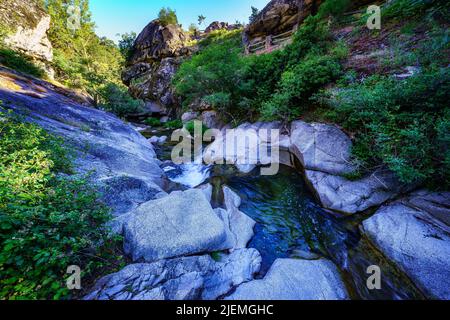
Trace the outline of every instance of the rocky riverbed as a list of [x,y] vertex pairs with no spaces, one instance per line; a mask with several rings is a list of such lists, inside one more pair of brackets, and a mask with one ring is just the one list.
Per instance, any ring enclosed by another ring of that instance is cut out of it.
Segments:
[[[345,299],[354,298],[377,299],[409,299],[432,298],[448,299],[450,254],[449,230],[450,194],[423,190],[411,192],[413,187],[399,184],[389,172],[375,172],[354,182],[344,177],[352,168],[349,161],[351,141],[339,128],[323,124],[293,123],[283,138],[283,150],[288,156],[281,173],[268,182],[252,174],[227,169],[203,171],[204,181],[189,185],[190,178],[205,166],[185,166],[172,176],[165,169],[170,164],[157,157],[158,147],[153,145],[132,126],[110,114],[92,108],[85,99],[57,86],[0,69],[1,82],[11,84],[0,89],[3,108],[21,114],[25,121],[35,122],[47,130],[64,138],[77,155],[75,164],[78,174],[91,173],[90,177],[113,212],[115,218],[111,223],[115,232],[124,235],[124,250],[133,262],[120,272],[101,278],[85,299]],[[367,290],[367,266],[380,265],[382,272],[382,290]],[[278,127],[277,123],[244,124],[251,128]]]

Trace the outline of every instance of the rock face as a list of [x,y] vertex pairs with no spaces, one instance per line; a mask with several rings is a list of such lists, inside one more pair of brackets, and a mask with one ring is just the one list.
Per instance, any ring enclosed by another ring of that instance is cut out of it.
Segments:
[[214,300],[226,294],[234,287],[244,282],[252,280],[254,275],[259,272],[261,261],[259,253],[253,249],[237,250],[229,255],[220,257],[220,261],[214,261],[209,255],[182,258],[171,260],[164,260],[149,264],[134,264],[127,267],[118,273],[107,276],[98,281],[93,290],[84,300]]
[[448,224],[450,215],[450,193],[433,193],[422,191],[413,194],[406,198],[380,208],[375,215],[363,223],[363,231],[368,237],[387,257],[398,265],[428,297],[446,300],[450,299],[450,228]]
[[176,103],[173,90],[171,86],[171,81],[182,59],[191,53],[191,49],[187,48],[185,45],[189,38],[179,26],[173,25],[164,26],[157,19],[148,24],[136,39],[133,49],[133,53],[127,62],[127,66],[122,75],[123,82],[129,87],[130,92],[134,97],[155,103],[163,109],[171,109]]
[[[247,27],[244,32],[244,41],[246,44],[250,44],[261,41],[270,35],[275,36],[292,30],[303,22],[309,15],[316,14],[320,6],[325,1],[319,0],[272,0],[267,5]],[[373,0],[360,0],[358,1],[351,1],[351,8],[356,8],[367,4],[377,2]]]
[[43,9],[38,1],[11,0],[6,3],[0,0],[0,26],[7,27],[7,35],[4,40],[5,44],[13,49],[21,52],[30,57],[47,70],[51,77],[54,73],[48,66],[48,62],[51,62],[53,58],[53,48],[47,36],[47,32],[50,27],[50,17]]
[[339,275],[339,271],[333,263],[327,260],[320,260],[312,261],[288,259],[277,259],[263,280],[256,280],[243,284],[237,288],[235,292],[226,298],[228,300],[344,300],[349,299],[345,286]]
[[151,144],[132,127],[111,114],[89,107],[88,102],[84,97],[77,96],[72,92],[46,82],[22,76],[4,69],[0,68],[0,81],[8,85],[0,87],[0,99],[4,102],[2,106],[23,115],[27,121],[35,122],[46,130],[63,138],[68,145],[76,154],[74,165],[77,173],[84,175],[91,172],[91,180],[100,185],[99,190],[103,191],[106,202],[112,206],[114,215],[120,215],[126,213],[140,204],[151,200],[155,194],[162,191],[165,174],[160,168]]
[[209,252],[231,249],[231,245],[227,241],[227,235],[224,223],[217,217],[205,195],[201,190],[194,189],[183,192],[174,192],[169,196],[143,204],[126,218],[124,225],[124,248],[126,253],[130,255],[135,262],[152,262],[164,259]]

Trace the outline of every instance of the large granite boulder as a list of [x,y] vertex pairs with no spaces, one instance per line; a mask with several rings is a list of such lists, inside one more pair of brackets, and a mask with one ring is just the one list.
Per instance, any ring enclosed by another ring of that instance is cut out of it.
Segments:
[[305,173],[308,184],[311,186],[318,199],[325,208],[340,212],[346,214],[352,214],[364,211],[370,208],[375,207],[387,201],[396,197],[402,193],[410,190],[411,186],[402,184],[394,175],[390,170],[377,170],[367,177],[353,181],[338,175],[333,175],[318,171],[305,170]]
[[360,180],[349,180],[346,176],[357,169],[351,158],[352,141],[344,132],[337,127],[332,125],[315,123],[306,123],[302,121],[296,121],[291,124],[290,151],[299,161],[303,167],[306,179],[321,203],[326,208],[348,214],[356,213],[381,204],[390,199],[395,198],[399,194],[410,190],[411,186],[402,184],[391,171],[384,169],[378,170]]
[[207,198],[202,190],[193,189],[182,192],[174,192],[169,196],[148,202],[142,205],[127,216],[123,227],[125,252],[130,255],[135,262],[150,262],[170,258],[231,249],[232,245],[228,240],[225,225],[213,210]]
[[83,299],[88,300],[208,300],[214,300],[226,294],[234,287],[244,282],[252,280],[254,275],[259,272],[261,261],[260,253],[253,249],[237,250],[229,255],[223,255],[219,261],[214,261],[209,255],[201,256],[186,257],[170,260],[164,260],[149,264],[131,264],[121,271],[107,276],[98,281],[91,292]]
[[419,191],[406,198],[382,207],[370,218],[363,223],[362,230],[374,244],[408,276],[424,294],[431,298],[449,300],[450,296],[450,228],[448,224],[450,215],[450,193],[433,193],[425,191]]
[[162,109],[169,109],[176,105],[176,101],[171,83],[173,77],[183,58],[191,54],[191,49],[186,46],[187,41],[191,38],[177,25],[164,25],[158,20],[154,20],[147,25],[137,38],[134,44],[131,57],[127,60],[127,66],[122,75],[122,80],[129,88],[130,92],[134,97],[148,101],[152,101],[155,105],[160,105]]
[[35,62],[43,67],[48,72],[49,76],[53,76],[53,70],[49,67],[49,63],[53,58],[53,48],[47,36],[47,32],[50,27],[50,17],[45,11],[39,1],[34,0],[30,1],[20,0],[11,0],[9,1],[0,1],[0,28],[4,29],[0,33],[6,32],[6,36],[4,40],[5,44],[15,50],[19,51],[32,58]]
[[328,260],[317,260],[313,261],[309,260],[277,259],[263,280],[256,280],[240,285],[235,292],[226,298],[228,300],[346,300],[350,298],[336,266]]
[[239,210],[241,203],[240,197],[228,187],[224,186],[223,189],[225,208],[225,210],[221,209],[217,209],[216,212],[225,223],[231,233],[230,237],[232,240],[233,246],[233,250],[246,248],[248,244],[254,235],[254,229],[256,222],[251,218]]

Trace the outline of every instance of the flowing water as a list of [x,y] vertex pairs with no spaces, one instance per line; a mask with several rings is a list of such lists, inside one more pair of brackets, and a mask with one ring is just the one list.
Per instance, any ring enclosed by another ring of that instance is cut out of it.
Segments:
[[[248,247],[258,249],[263,258],[262,269],[258,277],[263,277],[277,258],[291,258],[311,260],[325,258],[334,262],[339,269],[353,299],[419,299],[424,298],[407,277],[390,262],[361,235],[359,225],[367,216],[356,215],[349,218],[339,217],[320,207],[306,186],[302,175],[292,168],[281,165],[280,172],[275,176],[261,176],[255,173],[239,175],[233,170],[215,170],[209,166],[189,164],[179,166],[166,162],[163,167],[170,180],[190,189],[210,181],[215,188],[215,194],[220,193],[222,185],[229,185],[242,199],[241,211],[256,220],[255,235]],[[366,283],[369,276],[367,268],[373,265],[380,266],[382,271],[382,290],[369,290]],[[173,144],[169,143],[156,149],[160,160],[166,161],[170,158],[170,154]],[[216,203],[220,206],[220,199],[216,198]]]

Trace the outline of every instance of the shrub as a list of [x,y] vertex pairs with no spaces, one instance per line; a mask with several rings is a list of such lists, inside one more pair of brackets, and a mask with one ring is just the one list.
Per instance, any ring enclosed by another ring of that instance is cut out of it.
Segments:
[[238,103],[243,95],[243,78],[244,63],[240,55],[242,51],[240,32],[227,32],[222,31],[213,33],[206,41],[210,44],[206,45],[202,40],[201,45],[203,48],[200,53],[183,63],[177,73],[174,79],[174,83],[177,94],[183,97],[183,107],[187,108],[193,103],[199,103],[203,100],[215,103],[220,107],[225,105],[229,108],[228,112],[238,114],[241,110],[232,108],[238,107]]
[[169,121],[164,124],[164,127],[167,129],[179,129],[183,127],[183,125],[182,121],[177,119],[178,120],[175,120]]
[[334,80],[340,75],[341,71],[340,65],[335,58],[328,56],[312,56],[306,58],[291,70],[287,71],[283,73],[279,89],[272,97],[269,101],[263,104],[261,112],[264,119],[269,120],[293,120],[301,114],[301,106],[306,104],[311,95],[321,88],[324,85]]
[[45,73],[44,70],[35,64],[33,62],[31,59],[20,53],[10,49],[2,47],[0,47],[0,63],[7,67],[15,70],[21,72],[40,78],[44,77]]
[[161,123],[160,119],[153,118],[149,118],[145,120],[144,123],[148,125],[153,127],[157,127],[161,125]]
[[450,158],[448,144],[450,138],[448,102],[450,89],[450,72],[448,68],[432,68],[403,81],[399,81],[389,77],[373,76],[360,83],[341,88],[324,100],[331,109],[327,114],[331,119],[341,124],[349,130],[356,133],[356,141],[354,152],[358,158],[364,160],[367,166],[377,165],[378,160],[385,164],[396,173],[403,182],[407,183],[418,182],[426,182],[440,186],[444,188],[450,185],[448,173],[450,169],[448,159]]
[[[195,132],[195,125],[196,121],[193,120],[188,122],[184,125],[184,128],[192,135],[190,136],[194,136]],[[207,128],[202,122],[201,125],[202,135],[206,134],[204,133],[210,128]]]
[[100,101],[102,101],[99,106],[102,109],[113,113],[121,117],[131,114],[139,113],[143,111],[144,103],[142,100],[133,99],[128,92],[126,87],[112,83],[108,83],[103,87],[99,89],[99,92],[101,97]]
[[175,11],[170,8],[161,8],[160,13],[159,11],[158,17],[159,21],[165,26],[170,25],[178,25],[178,19]]
[[105,224],[110,218],[107,208],[98,200],[97,195],[83,179],[78,179],[56,174],[62,170],[69,173],[70,159],[60,141],[35,125],[21,122],[9,115],[2,114],[0,126],[0,299],[52,299],[67,298],[71,295],[65,284],[67,266],[76,265],[81,267],[85,278],[104,267],[104,261],[113,261],[112,248],[115,239],[109,237]]

